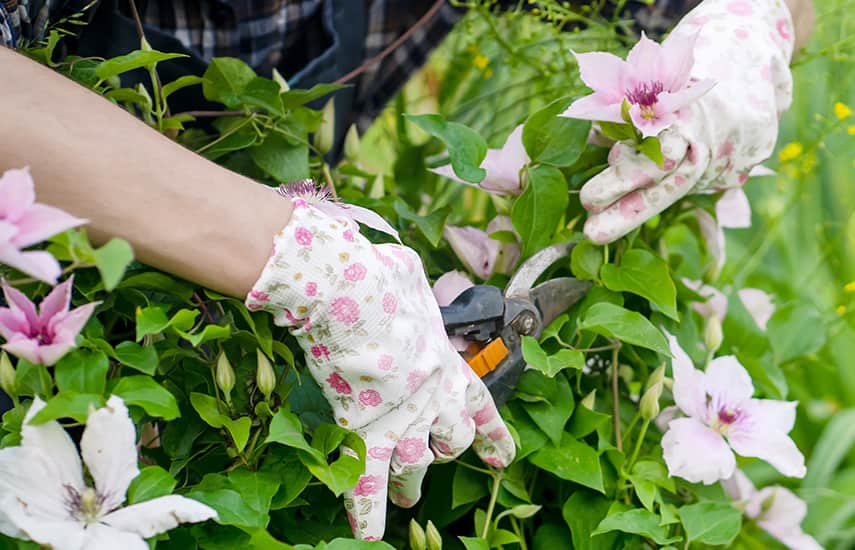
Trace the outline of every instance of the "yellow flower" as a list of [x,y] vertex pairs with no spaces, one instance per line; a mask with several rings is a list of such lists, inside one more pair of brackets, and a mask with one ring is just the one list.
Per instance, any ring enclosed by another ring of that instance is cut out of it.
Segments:
[[484,73],[484,78],[486,79],[490,79],[493,75],[493,70],[490,68],[488,68]]
[[799,142],[791,142],[784,147],[779,153],[779,157],[782,162],[785,162],[793,160],[799,157],[804,151],[803,145]]
[[844,315],[847,311],[847,307],[844,305],[839,305],[836,309],[836,313],[839,315]]
[[848,127],[847,131],[849,135],[855,135],[855,125]]
[[855,281],[852,281],[844,286],[844,291],[847,292],[852,293],[850,292],[855,292]]
[[484,70],[488,66],[489,62],[489,58],[488,58],[482,54],[475,55],[473,62],[474,66],[480,70]]
[[849,106],[839,101],[834,104],[834,112],[838,119],[842,120],[847,118],[852,115],[852,111]]

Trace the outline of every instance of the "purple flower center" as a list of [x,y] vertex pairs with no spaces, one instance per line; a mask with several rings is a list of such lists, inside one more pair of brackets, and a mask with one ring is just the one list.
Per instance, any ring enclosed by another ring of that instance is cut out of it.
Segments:
[[106,495],[98,493],[94,489],[87,487],[81,492],[67,483],[64,487],[66,490],[65,502],[66,508],[72,518],[87,524],[97,522],[102,515],[110,510],[103,510],[106,499]]
[[311,179],[306,179],[281,185],[278,189],[278,193],[283,196],[290,198],[300,198],[313,205],[324,202],[335,202],[336,200],[329,185],[319,185]]
[[49,330],[47,326],[31,329],[28,335],[30,339],[33,339],[37,341],[39,345],[49,345],[53,343],[54,336],[53,331]]
[[635,88],[626,92],[626,98],[631,103],[639,106],[641,111],[641,116],[645,119],[649,120],[657,118],[655,107],[658,100],[658,95],[664,91],[664,84],[658,81],[639,83]]
[[722,424],[727,425],[731,425],[739,419],[741,415],[741,411],[725,408],[721,408],[718,412],[718,421]]

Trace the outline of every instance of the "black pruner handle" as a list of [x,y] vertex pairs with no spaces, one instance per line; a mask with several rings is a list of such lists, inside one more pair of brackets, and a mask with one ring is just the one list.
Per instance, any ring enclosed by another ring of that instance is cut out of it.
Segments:
[[440,309],[446,331],[449,336],[461,336],[470,341],[485,342],[495,336],[502,328],[504,318],[505,300],[501,290],[496,287],[485,285],[477,285],[466,290],[457,297],[451,304]]

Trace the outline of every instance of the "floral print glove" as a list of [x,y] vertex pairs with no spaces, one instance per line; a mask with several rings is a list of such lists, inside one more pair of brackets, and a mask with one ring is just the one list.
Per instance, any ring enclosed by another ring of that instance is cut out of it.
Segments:
[[[793,26],[789,11],[783,0],[706,0],[682,20],[662,46],[643,38],[627,61],[632,72],[663,75],[661,81],[635,82],[636,88],[624,92],[634,107],[649,108],[650,119],[676,101],[676,94],[654,94],[668,86],[668,73],[681,70],[679,60],[664,51],[671,43],[693,43],[694,64],[689,74],[694,82],[715,81],[714,87],[698,100],[679,110],[675,122],[659,135],[664,161],[661,168],[630,146],[620,143],[614,146],[609,156],[609,168],[593,178],[581,189],[580,198],[584,207],[592,213],[585,225],[585,236],[598,243],[608,243],[620,238],[689,193],[711,192],[742,186],[752,169],[771,155],[777,136],[779,115],[790,106],[792,91],[792,78],[788,67],[793,47]],[[586,68],[585,57],[604,54],[580,54],[582,77],[594,88],[613,85],[607,64]],[[591,65],[599,58],[590,57]],[[621,85],[633,86],[632,80]]]
[[274,239],[274,251],[245,303],[250,309],[271,311],[277,325],[289,327],[306,353],[307,366],[332,407],[339,426],[356,431],[367,445],[366,469],[355,488],[345,494],[345,504],[355,536],[372,541],[383,537],[387,496],[399,506],[410,507],[420,498],[422,481],[429,463],[455,458],[471,445],[485,462],[496,467],[508,466],[515,456],[515,445],[485,386],[449,343],[439,309],[415,251],[397,244],[373,245],[359,233],[357,225],[347,217],[329,216],[296,197],[291,221]]

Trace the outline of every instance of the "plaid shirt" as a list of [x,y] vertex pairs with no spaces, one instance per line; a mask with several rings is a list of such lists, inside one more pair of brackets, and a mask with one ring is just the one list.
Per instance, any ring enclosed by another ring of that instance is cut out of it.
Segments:
[[[334,80],[377,54],[413,25],[434,4],[434,0],[137,0],[137,5],[148,33],[158,31],[176,39],[204,63],[218,56],[239,57],[262,74],[269,74],[274,67],[299,87]],[[444,38],[461,15],[461,11],[445,4],[430,20],[380,63],[367,69],[356,81],[351,108],[354,120],[364,126],[424,62],[432,49]],[[48,23],[84,7],[91,0],[0,0],[0,42],[13,47],[23,42],[41,40]],[[645,1],[630,2],[632,14],[640,26],[652,34],[660,34],[701,0],[658,0],[649,7]],[[126,0],[102,0],[98,10],[114,9],[128,15]]]

